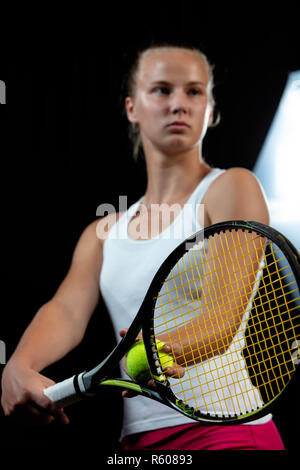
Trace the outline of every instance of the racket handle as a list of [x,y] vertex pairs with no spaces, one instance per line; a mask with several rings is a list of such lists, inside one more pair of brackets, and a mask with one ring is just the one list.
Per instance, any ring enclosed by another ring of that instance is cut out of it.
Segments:
[[45,395],[49,398],[59,406],[64,407],[71,405],[83,399],[84,398],[85,388],[82,379],[83,373],[73,376],[65,380],[47,388],[43,391]]

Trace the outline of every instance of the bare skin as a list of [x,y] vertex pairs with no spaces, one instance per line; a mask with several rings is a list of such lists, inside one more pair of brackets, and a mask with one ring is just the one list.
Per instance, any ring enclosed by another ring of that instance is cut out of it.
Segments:
[[[125,104],[129,121],[139,126],[146,162],[148,185],[142,201],[151,217],[152,204],[178,204],[182,207],[194,189],[210,170],[202,158],[201,152],[203,139],[212,119],[213,106],[210,94],[208,70],[201,57],[191,51],[172,48],[167,50],[157,50],[147,54],[142,61],[139,71],[137,85],[134,96],[127,97]],[[69,421],[65,412],[43,395],[43,389],[55,383],[40,373],[44,368],[60,359],[80,343],[99,299],[98,283],[102,265],[103,244],[112,225],[116,222],[116,217],[110,215],[94,222],[85,229],[76,246],[69,271],[52,299],[41,307],[25,332],[3,372],[1,403],[6,416],[25,416],[29,420],[41,425],[57,419],[66,425]],[[240,168],[232,168],[221,175],[211,184],[202,202],[204,206],[204,219],[199,221],[205,226],[226,220],[242,219],[255,220],[268,224],[269,218],[265,197],[259,183],[250,171]],[[150,218],[139,212],[130,222],[128,230],[130,236],[139,240],[133,225],[139,223],[144,237],[158,233],[165,228],[166,221],[162,212],[160,225],[149,227]],[[132,396],[127,391],[123,396]],[[119,334],[124,335],[125,329]]]

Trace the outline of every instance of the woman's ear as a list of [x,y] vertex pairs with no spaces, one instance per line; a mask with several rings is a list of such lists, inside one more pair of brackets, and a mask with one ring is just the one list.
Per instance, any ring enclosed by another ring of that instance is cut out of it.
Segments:
[[221,119],[221,116],[220,111],[216,110],[214,106],[211,110],[209,117],[208,123],[208,127],[216,127],[219,123]]
[[214,109],[212,106],[211,108],[208,120],[208,127],[211,127],[213,123],[214,117]]
[[132,123],[135,124],[138,122],[137,119],[135,109],[135,105],[134,101],[132,97],[126,97],[125,102],[125,106],[128,120]]

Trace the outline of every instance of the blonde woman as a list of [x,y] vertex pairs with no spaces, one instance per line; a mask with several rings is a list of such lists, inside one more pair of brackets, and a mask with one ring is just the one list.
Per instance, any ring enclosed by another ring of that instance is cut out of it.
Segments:
[[[67,424],[68,418],[64,411],[52,403],[42,392],[45,387],[53,384],[52,380],[40,374],[45,367],[61,358],[81,341],[101,293],[112,319],[116,333],[123,336],[139,307],[155,272],[165,258],[181,240],[202,227],[226,220],[245,219],[269,223],[269,215],[263,191],[252,173],[242,168],[224,170],[208,166],[202,156],[202,143],[209,126],[213,125],[214,106],[212,69],[205,55],[197,49],[184,46],[156,45],[148,48],[139,53],[128,74],[125,108],[130,125],[135,154],[142,152],[146,163],[147,183],[145,194],[125,212],[107,216],[90,224],[84,231],[77,244],[69,272],[51,300],[42,306],[26,331],[4,371],[2,383],[3,390],[2,405],[6,416],[26,412],[28,418],[47,423],[57,419]],[[120,439],[124,449],[208,450],[229,449],[283,449],[283,443],[270,415],[246,425],[228,426],[208,426],[193,422],[188,418],[156,402],[124,392],[124,422]]]

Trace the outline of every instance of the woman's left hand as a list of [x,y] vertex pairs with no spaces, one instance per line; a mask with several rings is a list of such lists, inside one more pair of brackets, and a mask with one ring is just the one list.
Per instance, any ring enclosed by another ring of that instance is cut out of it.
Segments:
[[[176,378],[180,378],[184,376],[185,370],[182,366],[178,365],[175,361],[172,367],[168,367],[163,370],[164,374],[168,377]],[[131,398],[139,395],[129,390],[124,390],[121,395],[126,398]],[[170,355],[171,348],[166,342],[161,350],[166,353]],[[150,379],[147,383],[148,388],[156,389],[157,388],[154,380]],[[126,364],[126,355],[122,360],[122,366],[127,375],[129,375]],[[120,336],[123,337],[127,334],[128,329],[124,329],[120,331]],[[139,333],[135,341],[136,342],[143,340],[142,333]]]

